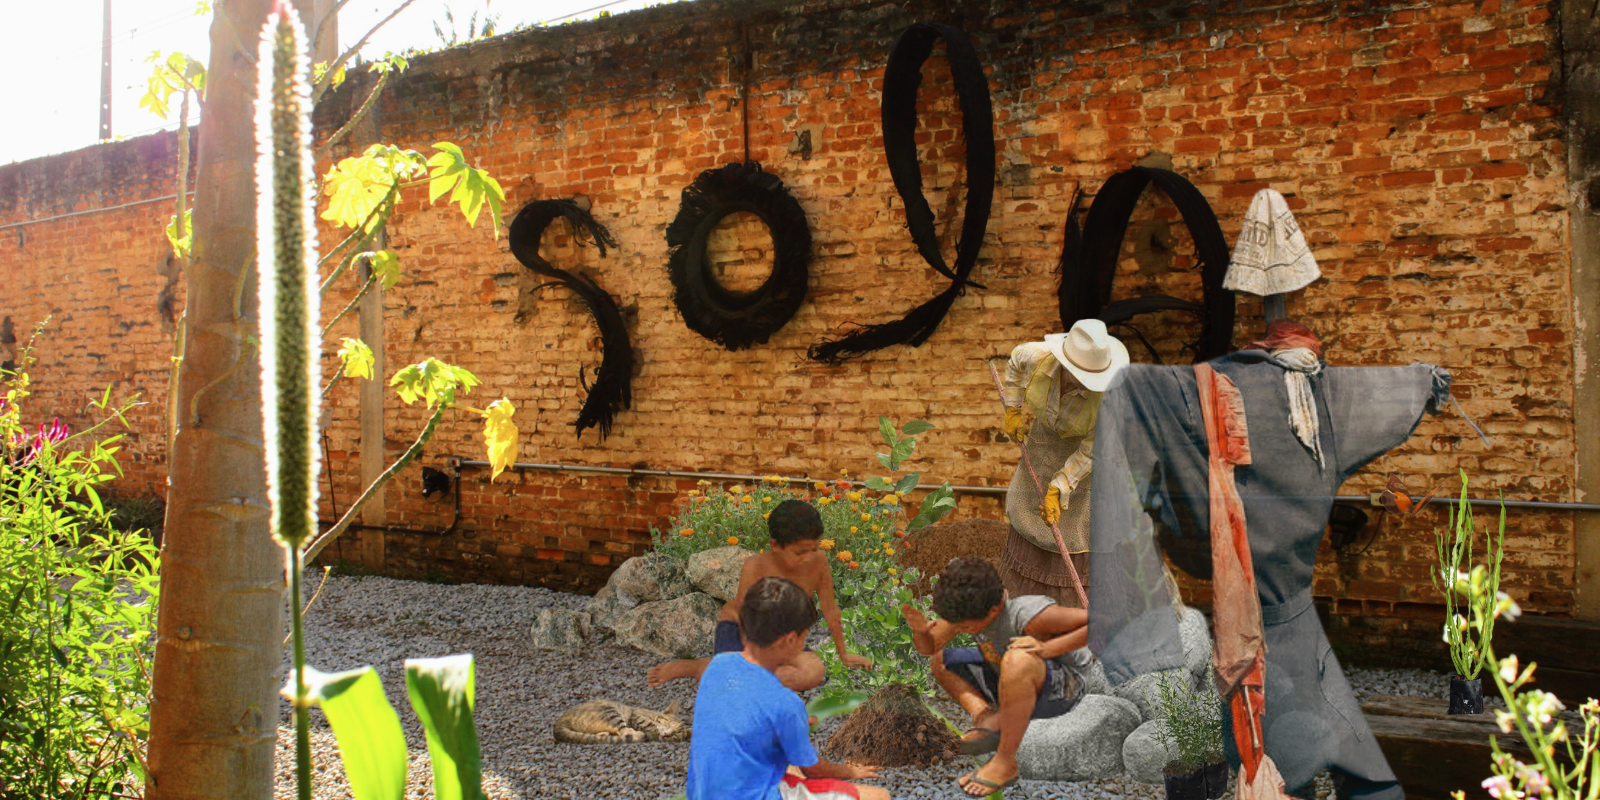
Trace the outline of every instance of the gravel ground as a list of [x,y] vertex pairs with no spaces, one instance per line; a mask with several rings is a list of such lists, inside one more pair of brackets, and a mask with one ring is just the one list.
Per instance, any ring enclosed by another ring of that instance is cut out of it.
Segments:
[[[601,798],[664,800],[683,791],[688,744],[652,743],[605,745],[558,744],[551,737],[552,722],[568,708],[589,699],[603,698],[658,709],[675,700],[692,710],[694,684],[683,680],[653,691],[645,686],[644,672],[659,660],[653,655],[614,645],[602,645],[579,654],[537,650],[529,646],[527,630],[537,608],[548,607],[580,608],[589,598],[540,588],[472,585],[449,586],[373,577],[332,577],[306,619],[308,662],[327,672],[375,665],[405,730],[411,759],[407,798],[433,798],[431,770],[423,731],[405,695],[403,660],[468,652],[476,656],[476,720],[483,753],[484,791],[495,800],[594,800]],[[1022,781],[1007,798],[1163,798],[1163,788],[1121,779],[1068,784]],[[1350,670],[1348,677],[1360,700],[1377,693],[1443,697],[1445,673],[1419,670]],[[884,769],[881,782],[895,798],[959,798],[954,780],[972,765],[960,760],[934,769]],[[339,800],[351,797],[333,737],[319,711],[312,710],[316,797]],[[286,800],[294,795],[293,727],[288,702],[280,706],[277,797]],[[825,741],[842,719],[824,722],[814,741]],[[941,699],[940,712],[959,720],[958,709]],[[1332,796],[1326,774],[1319,781],[1319,799]],[[308,585],[321,578],[308,572]]]

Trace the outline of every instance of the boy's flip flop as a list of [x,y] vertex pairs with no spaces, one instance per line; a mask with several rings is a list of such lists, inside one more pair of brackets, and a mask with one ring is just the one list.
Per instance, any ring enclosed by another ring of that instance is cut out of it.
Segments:
[[[966,776],[967,784],[961,784],[958,780],[958,787],[966,797],[985,797],[996,792],[1000,792],[1016,783],[1020,776],[1015,776],[1010,779],[999,784],[978,777],[976,770]],[[965,788],[975,783],[987,790],[983,795],[971,795]]]
[[972,739],[962,739],[959,746],[959,752],[964,755],[980,755],[994,752],[998,749],[1001,733],[997,730],[975,728],[974,731],[983,731],[983,735]]

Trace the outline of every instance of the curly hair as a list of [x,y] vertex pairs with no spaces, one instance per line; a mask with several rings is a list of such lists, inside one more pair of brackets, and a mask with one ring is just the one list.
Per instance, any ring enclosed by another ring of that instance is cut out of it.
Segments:
[[740,624],[745,641],[760,647],[766,647],[791,632],[805,633],[814,625],[817,617],[815,606],[810,594],[791,581],[780,577],[770,576],[756,581],[746,593],[739,614]]
[[798,541],[821,539],[824,529],[820,514],[815,507],[808,503],[794,499],[788,499],[778,504],[770,513],[768,519],[769,534],[773,545],[786,546]]
[[934,612],[947,621],[958,622],[983,619],[1002,602],[1004,588],[995,566],[985,559],[969,557],[951,559],[934,586],[932,598]]

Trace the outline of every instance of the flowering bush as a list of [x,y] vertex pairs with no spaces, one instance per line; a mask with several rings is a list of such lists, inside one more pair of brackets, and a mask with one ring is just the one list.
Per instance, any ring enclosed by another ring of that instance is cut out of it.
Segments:
[[[919,484],[917,472],[894,478],[873,477],[859,483],[850,481],[848,471],[841,470],[837,479],[797,481],[772,475],[753,485],[724,485],[703,481],[676,501],[679,509],[663,530],[651,527],[654,551],[685,559],[697,552],[733,544],[758,552],[769,547],[767,516],[783,500],[800,499],[816,507],[824,523],[820,547],[828,559],[844,629],[852,641],[851,650],[875,660],[875,671],[846,670],[830,640],[817,651],[836,684],[875,689],[893,682],[913,683],[926,693],[933,687],[928,659],[917,654],[899,608],[909,602],[928,612],[931,600],[914,600],[909,586],[920,578],[913,570],[903,575],[895,558],[900,549],[913,547],[906,539],[907,531],[928,525],[946,515],[957,504],[948,483],[928,493],[912,513],[906,510],[906,495]],[[907,422],[899,436],[888,419],[880,416],[880,431],[891,452],[878,454],[878,462],[893,471],[914,452],[916,436],[935,427],[925,422]]]
[[[1449,647],[1455,672],[1465,680],[1475,680],[1482,667],[1481,654],[1492,638],[1495,616],[1492,612],[1499,591],[1500,571],[1504,553],[1505,513],[1502,505],[1497,541],[1490,541],[1487,527],[1484,532],[1488,569],[1473,569],[1482,585],[1476,593],[1456,591],[1459,581],[1469,576],[1461,570],[1463,559],[1468,566],[1473,564],[1473,543],[1476,536],[1470,504],[1467,500],[1467,477],[1461,471],[1462,486],[1460,504],[1451,510],[1447,531],[1435,531],[1438,570],[1432,577],[1435,586],[1440,589],[1446,599],[1446,619],[1443,629],[1443,639]],[[1458,612],[1458,608],[1472,617]]]

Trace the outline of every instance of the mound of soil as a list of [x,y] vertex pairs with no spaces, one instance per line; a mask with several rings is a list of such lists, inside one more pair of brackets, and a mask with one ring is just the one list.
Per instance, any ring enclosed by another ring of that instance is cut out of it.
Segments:
[[897,549],[897,559],[903,568],[916,568],[923,577],[911,587],[917,596],[924,596],[931,592],[930,578],[939,574],[951,559],[958,557],[976,557],[985,559],[998,566],[1009,528],[1007,522],[985,519],[968,519],[957,522],[931,526],[912,532],[903,541],[911,546]]
[[907,684],[893,684],[882,689],[861,705],[828,741],[824,748],[830,759],[839,762],[847,761],[882,767],[929,766],[946,762],[959,755],[959,737],[923,703],[917,691]]

